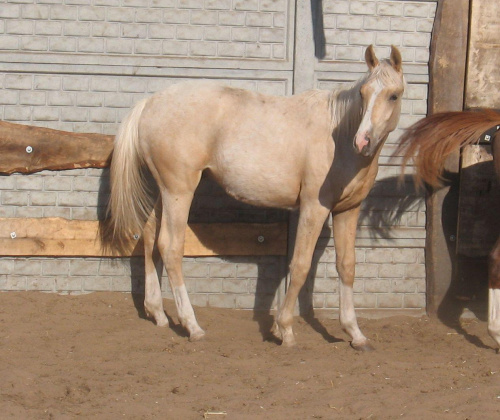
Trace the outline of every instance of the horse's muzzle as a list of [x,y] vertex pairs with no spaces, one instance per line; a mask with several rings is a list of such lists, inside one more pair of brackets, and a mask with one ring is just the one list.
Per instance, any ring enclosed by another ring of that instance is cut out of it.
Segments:
[[354,146],[356,152],[364,156],[368,156],[370,153],[370,147],[372,140],[370,136],[366,132],[364,133],[359,134],[355,137]]

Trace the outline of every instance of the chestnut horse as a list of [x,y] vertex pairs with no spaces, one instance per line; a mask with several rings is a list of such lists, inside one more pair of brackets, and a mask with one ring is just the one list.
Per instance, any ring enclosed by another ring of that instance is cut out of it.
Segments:
[[[496,174],[500,181],[500,127],[500,113],[492,110],[478,111],[448,112],[434,114],[419,121],[410,127],[401,138],[401,142],[396,151],[395,155],[403,154],[403,170],[409,160],[413,159],[416,169],[415,178],[419,184],[426,183],[437,188],[441,183],[445,159],[454,151],[469,144],[477,143],[481,135],[492,128],[495,133],[490,137]],[[490,254],[489,263],[489,295],[488,332],[500,347],[500,236]]]
[[[389,59],[379,61],[371,45],[364,53],[368,71],[359,81],[334,91],[311,90],[291,97],[275,97],[207,82],[190,82],[177,84],[138,103],[122,123],[116,138],[111,167],[111,191],[108,227],[115,245],[119,245],[138,232],[143,232],[145,252],[145,311],[161,326],[169,324],[163,309],[158,273],[158,250],[165,265],[181,325],[187,329],[190,340],[200,339],[204,333],[197,321],[186,290],[181,270],[186,226],[191,202],[203,171],[209,172],[231,196],[254,205],[300,210],[296,240],[290,268],[291,281],[283,304],[278,313],[273,331],[286,346],[296,344],[292,328],[294,306],[309,271],[316,242],[329,213],[333,213],[333,225],[338,271],[341,279],[340,296],[340,324],[351,337],[353,348],[368,350],[371,346],[358,327],[353,302],[356,227],[361,203],[373,185],[378,168],[378,156],[389,133],[395,129],[399,120],[404,84],[400,51],[393,45]],[[150,171],[158,186],[161,200],[155,205],[145,185],[144,167]]]

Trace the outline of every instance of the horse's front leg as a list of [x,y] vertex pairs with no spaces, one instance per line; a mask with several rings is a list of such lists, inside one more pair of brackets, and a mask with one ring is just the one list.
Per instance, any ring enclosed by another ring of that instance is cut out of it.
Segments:
[[340,324],[344,331],[352,337],[351,346],[357,350],[368,351],[373,349],[368,340],[362,333],[358,326],[354,307],[353,296],[353,286],[355,275],[355,243],[356,231],[360,208],[359,206],[341,213],[333,213],[333,231],[336,254],[336,267],[341,280],[340,289]]
[[491,337],[494,339],[498,346],[500,346],[500,238],[499,238],[490,255],[489,268],[489,306],[488,327],[488,331]]
[[281,336],[283,345],[287,346],[291,346],[295,345],[295,340],[292,328],[293,320],[293,314],[298,295],[305,282],[311,266],[312,256],[320,233],[323,225],[329,213],[329,209],[325,208],[318,202],[301,204],[296,238],[293,255],[290,267],[290,283],[284,301],[277,318],[274,332]]

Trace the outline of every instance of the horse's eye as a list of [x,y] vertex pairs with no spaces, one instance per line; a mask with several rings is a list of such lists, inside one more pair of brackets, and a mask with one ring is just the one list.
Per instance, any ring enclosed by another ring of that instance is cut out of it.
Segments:
[[389,100],[392,101],[396,101],[398,99],[398,95],[394,94],[390,96]]

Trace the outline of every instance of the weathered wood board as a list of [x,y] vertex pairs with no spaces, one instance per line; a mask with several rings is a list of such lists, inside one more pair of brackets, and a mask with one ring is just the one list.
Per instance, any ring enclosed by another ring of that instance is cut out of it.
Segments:
[[466,108],[475,108],[479,107],[500,109],[500,0],[472,0],[471,5],[470,30],[470,38],[468,60],[468,68],[466,84],[466,95],[465,102]]
[[457,253],[469,257],[482,257],[488,255],[498,237],[500,230],[500,188],[496,178],[492,154],[490,145],[471,145],[464,148],[462,155],[462,165],[460,176],[459,218],[457,240]]
[[114,136],[98,134],[75,133],[39,127],[4,122],[0,122],[0,173],[9,174],[16,172],[25,173],[31,173],[43,170],[60,170],[93,167],[100,168],[108,166],[113,146]]
[[[90,257],[116,256],[123,257],[143,255],[143,248],[140,240],[130,239],[137,244],[130,247],[134,249],[131,253],[117,255],[104,249],[98,235],[99,221],[70,220],[59,218],[0,218],[0,256],[50,256],[67,257],[71,256]],[[285,256],[287,249],[287,223],[260,224],[238,223],[213,223],[211,224],[191,224],[187,227],[184,255],[189,256],[231,256],[272,255]]]

